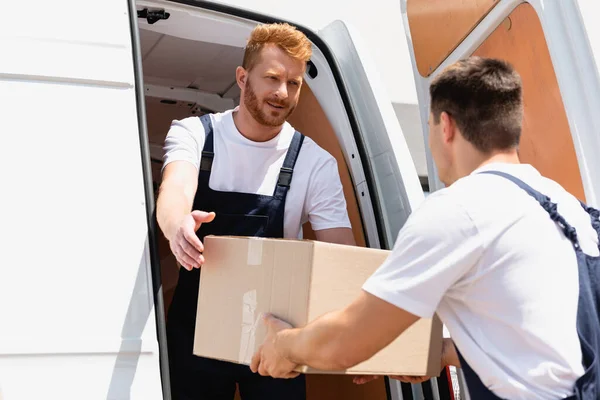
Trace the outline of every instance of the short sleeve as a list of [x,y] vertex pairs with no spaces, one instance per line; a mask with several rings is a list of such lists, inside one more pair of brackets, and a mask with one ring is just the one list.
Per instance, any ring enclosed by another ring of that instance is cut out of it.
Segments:
[[381,267],[364,283],[363,290],[379,298],[422,318],[432,317],[444,295],[464,276],[475,267],[483,252],[483,243],[475,225],[464,208],[442,193],[429,195],[421,207],[414,212],[400,232],[391,254]]
[[313,172],[308,185],[308,192],[306,198],[305,209],[312,228],[315,231],[334,228],[351,228],[346,205],[343,189],[339,175],[336,160],[328,154],[328,156],[322,165]]
[[169,163],[175,161],[186,161],[190,162],[199,168],[201,157],[201,152],[204,146],[205,134],[203,126],[198,117],[190,117],[180,120],[174,120],[171,125],[165,140],[164,147],[163,168]]

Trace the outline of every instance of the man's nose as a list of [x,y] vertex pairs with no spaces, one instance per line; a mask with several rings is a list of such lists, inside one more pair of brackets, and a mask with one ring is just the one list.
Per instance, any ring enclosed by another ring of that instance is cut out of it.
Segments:
[[283,82],[281,83],[280,83],[275,93],[277,98],[282,99],[287,99],[288,95],[287,83]]

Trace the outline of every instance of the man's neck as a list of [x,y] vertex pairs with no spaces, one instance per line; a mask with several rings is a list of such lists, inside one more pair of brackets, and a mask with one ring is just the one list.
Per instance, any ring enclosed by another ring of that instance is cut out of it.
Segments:
[[516,150],[513,151],[493,153],[482,158],[478,163],[476,162],[471,171],[472,172],[486,165],[498,163],[511,164],[520,164],[520,160],[518,154]]
[[257,122],[247,110],[244,106],[240,106],[237,111],[233,112],[233,120],[236,127],[243,136],[248,139],[255,142],[265,142],[270,140],[277,136],[283,127],[283,124],[275,127],[263,125]]
[[520,164],[520,162],[517,149],[508,151],[495,152],[488,154],[471,152],[468,157],[465,153],[460,159],[460,163],[456,169],[456,179],[454,179],[452,183],[461,178],[469,175],[474,171],[486,165],[497,163],[512,164]]

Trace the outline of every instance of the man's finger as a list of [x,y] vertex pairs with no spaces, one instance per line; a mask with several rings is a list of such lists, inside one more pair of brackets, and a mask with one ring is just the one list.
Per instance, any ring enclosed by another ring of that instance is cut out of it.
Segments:
[[188,228],[189,229],[182,229],[182,235],[185,240],[199,253],[203,252],[204,251],[204,247],[202,243],[198,237],[195,232]]
[[269,330],[271,329],[273,323],[273,319],[274,317],[269,313],[263,313],[262,318],[262,322],[265,327]]
[[301,374],[297,372],[289,372],[282,376],[282,378],[287,379],[293,379],[299,376]]
[[376,375],[360,375],[362,376],[357,376],[353,378],[353,382],[356,384],[361,385],[377,379],[380,377]]
[[192,259],[199,263],[202,258],[203,260],[203,258],[200,252],[195,248],[186,240],[182,240],[180,244],[184,252]]
[[291,328],[291,325],[285,321],[278,318],[273,315],[268,313],[264,313],[262,319],[264,324],[269,330],[272,329],[277,332],[287,328]]
[[420,383],[430,379],[430,377],[424,376],[390,376],[390,378],[406,383]]
[[294,371],[289,372],[285,371],[287,372],[276,372],[274,373],[274,377],[282,379],[293,379],[300,375],[299,373]]
[[273,318],[272,314],[268,313],[263,313],[262,316],[262,321],[266,324],[268,324],[271,320]]
[[194,219],[195,223],[195,230],[199,229],[200,225],[203,223],[209,223],[213,221],[216,215],[214,212],[207,213],[207,212],[195,210],[191,214]]
[[270,376],[264,363],[261,362],[258,368],[258,373],[262,376]]
[[262,348],[259,348],[257,352],[253,355],[250,366],[251,371],[255,374],[258,370],[260,364],[261,356],[261,352]]
[[200,267],[200,264],[187,255],[181,246],[182,245],[178,245],[177,250],[176,257],[180,263],[181,264],[189,270]]

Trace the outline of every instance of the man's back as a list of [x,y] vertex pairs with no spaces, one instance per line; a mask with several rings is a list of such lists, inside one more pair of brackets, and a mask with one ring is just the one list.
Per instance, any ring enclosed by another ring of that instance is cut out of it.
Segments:
[[[440,197],[463,208],[476,230],[476,239],[484,249],[470,269],[454,284],[440,304],[439,313],[452,315],[456,309],[461,308],[461,318],[444,318],[458,346],[465,349],[464,356],[473,368],[490,371],[482,380],[491,388],[512,398],[516,398],[511,386],[517,388],[527,381],[540,398],[553,396],[563,387],[565,396],[570,393],[574,381],[582,374],[580,345],[575,328],[579,289],[576,257],[571,243],[539,204],[515,184],[501,177],[477,173],[486,170],[497,170],[516,176],[557,203],[559,212],[576,228],[582,249],[589,254],[598,255],[597,236],[590,223],[590,218],[576,199],[555,182],[543,177],[532,166],[513,164],[491,164],[458,181],[444,192]],[[480,327],[468,334],[458,326]]]
[[541,206],[517,185],[502,177],[478,173],[488,169],[512,174],[558,203],[558,210],[577,230],[582,249],[589,254],[598,255],[597,236],[591,226],[590,219],[577,200],[554,182],[543,177],[532,166],[515,164],[489,164],[428,197],[420,208],[413,214],[400,234],[393,254],[365,286],[366,290],[385,298],[393,304],[402,304],[411,313],[423,317],[438,313],[465,359],[478,374],[485,385],[502,398],[523,399],[563,398],[571,394],[574,381],[583,373],[580,345],[575,326],[579,291],[576,256],[571,243]]

